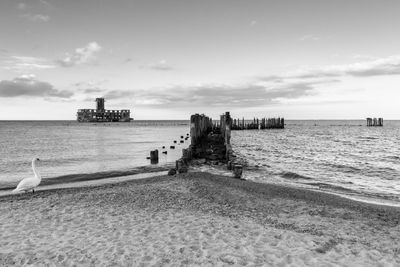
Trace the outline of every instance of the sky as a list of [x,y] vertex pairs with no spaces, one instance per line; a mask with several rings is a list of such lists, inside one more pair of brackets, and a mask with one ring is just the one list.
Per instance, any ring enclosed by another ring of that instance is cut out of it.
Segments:
[[203,113],[216,118],[226,111],[230,111],[233,117],[247,118],[280,116],[286,119],[363,119],[367,117],[383,117],[387,119],[400,119],[400,34],[400,1],[396,0],[278,0],[158,0],[0,0],[0,120],[74,120],[78,108],[95,108],[95,97],[105,97],[107,109],[130,109],[133,119],[190,119],[190,114]]

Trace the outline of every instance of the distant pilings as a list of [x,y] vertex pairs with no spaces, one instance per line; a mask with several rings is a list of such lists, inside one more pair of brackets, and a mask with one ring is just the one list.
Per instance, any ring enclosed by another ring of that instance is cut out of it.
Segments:
[[368,118],[366,119],[367,121],[367,126],[370,127],[382,127],[383,125],[383,118]]
[[232,122],[232,130],[250,130],[257,129],[255,130],[262,129],[284,129],[284,118],[283,118],[277,117],[279,118],[255,118],[252,120],[245,120],[244,118],[240,119],[233,119]]

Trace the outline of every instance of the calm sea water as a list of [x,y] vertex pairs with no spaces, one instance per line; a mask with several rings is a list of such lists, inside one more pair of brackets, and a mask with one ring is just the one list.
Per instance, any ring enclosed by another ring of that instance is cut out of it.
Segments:
[[[232,147],[238,156],[246,160],[247,166],[244,174],[245,178],[261,182],[283,183],[369,199],[380,199],[400,203],[400,121],[385,121],[385,127],[365,127],[365,121],[288,121],[285,130],[264,130],[232,131]],[[173,162],[181,156],[182,148],[187,148],[189,140],[183,144],[179,143],[180,137],[189,133],[189,121],[135,121],[131,123],[112,123],[85,124],[69,121],[14,122],[0,121],[0,187],[6,184],[15,184],[22,178],[32,176],[30,162],[33,157],[39,157],[41,161],[38,166],[43,178],[52,178],[65,175],[128,170],[132,168],[151,164],[146,158],[151,150],[158,148],[161,153],[163,145],[167,147],[168,155],[160,154],[160,165]],[[174,140],[178,140],[177,149],[173,150],[169,149]]]
[[[159,164],[165,164],[169,162],[173,162],[181,156],[182,148],[187,148],[189,140],[180,145],[180,137],[189,133],[189,121],[136,121],[129,123],[104,123],[90,124],[67,121],[0,121],[0,185],[15,183],[22,178],[32,176],[31,159],[38,156],[41,160],[38,164],[38,168],[43,178],[52,178],[65,175],[127,170],[140,166],[149,165],[150,161],[146,159],[151,150],[159,149]],[[169,149],[170,145],[175,145],[176,149]],[[163,150],[161,146],[166,146],[167,149]],[[167,151],[166,155],[160,151]],[[174,144],[175,139],[178,143]]]
[[245,178],[262,182],[287,183],[299,186],[334,192],[363,199],[387,200],[386,202],[400,203],[400,121],[385,121],[384,127],[366,127],[365,121],[288,121],[285,130],[266,130],[236,131],[232,132],[232,141],[234,152],[247,161],[247,169],[244,174]]

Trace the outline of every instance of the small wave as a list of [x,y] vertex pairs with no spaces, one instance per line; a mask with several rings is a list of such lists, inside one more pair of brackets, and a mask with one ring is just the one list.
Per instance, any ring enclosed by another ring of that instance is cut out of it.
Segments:
[[358,139],[367,140],[375,140],[380,138],[375,137],[365,136],[361,136],[359,137],[358,138]]
[[356,192],[356,191],[351,189],[340,186],[329,184],[317,182],[313,183],[305,183],[312,186],[317,186],[321,189],[328,189],[337,191],[348,192]]
[[288,179],[298,179],[311,180],[312,178],[292,172],[283,172],[279,175],[282,177]]
[[343,172],[351,173],[360,172],[361,170],[362,169],[353,166],[349,166],[340,164],[329,163],[325,163],[324,165],[336,168]]

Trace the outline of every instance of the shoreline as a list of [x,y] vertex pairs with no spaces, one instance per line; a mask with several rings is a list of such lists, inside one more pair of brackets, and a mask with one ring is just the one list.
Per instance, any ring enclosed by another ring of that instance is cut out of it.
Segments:
[[[95,188],[100,186],[113,184],[117,185],[121,183],[138,180],[155,179],[167,176],[167,171],[174,166],[171,162],[166,164],[155,166],[140,166],[131,170],[123,171],[115,171],[66,175],[48,179],[44,179],[35,192],[74,188],[76,189],[90,187]],[[388,202],[386,203],[377,201],[371,198],[364,198],[351,196],[330,191],[326,191],[310,188],[306,188],[293,184],[263,183],[245,179],[238,179],[242,182],[251,183],[251,188],[264,186],[273,188],[284,191],[286,189],[290,192],[303,192],[305,196],[308,192],[312,192],[313,198],[317,195],[325,196],[329,199],[342,203],[348,201],[376,207],[400,209],[400,204]],[[221,177],[234,180],[239,180],[229,176],[229,172],[225,171],[214,172],[210,170],[195,169],[188,173],[205,173],[217,177]],[[16,193],[10,192],[16,187],[0,187],[0,201],[2,197],[25,194],[26,193]],[[303,194],[297,194],[298,197]]]
[[5,198],[14,196],[33,195],[40,193],[45,192],[49,195],[66,191],[72,190],[77,193],[81,190],[87,190],[106,189],[118,186],[159,182],[166,180],[172,180],[176,177],[191,175],[197,176],[199,175],[207,179],[211,178],[214,182],[218,183],[221,187],[230,185],[237,189],[245,190],[250,194],[257,194],[268,195],[268,197],[279,197],[291,199],[295,199],[310,202],[314,202],[328,206],[340,207],[343,208],[380,211],[379,210],[397,213],[400,221],[400,207],[381,203],[374,203],[357,199],[332,192],[321,191],[312,189],[273,183],[261,183],[249,180],[237,179],[224,175],[220,175],[202,171],[196,171],[172,176],[168,176],[165,170],[160,170],[157,167],[154,171],[143,173],[137,173],[120,176],[113,176],[86,180],[82,179],[65,182],[55,182],[47,183],[43,186],[38,187],[34,194],[30,193],[15,193],[9,192],[2,194],[3,189],[0,190],[0,202]]
[[400,208],[362,203],[325,193],[268,184],[260,184],[202,172],[194,172],[172,176],[161,176],[90,187],[53,189],[30,194],[23,194],[0,197],[1,236],[0,241],[0,263],[7,265],[41,264],[134,265],[174,266],[179,265],[264,265],[290,264],[298,266],[335,264],[340,266],[353,265],[371,266],[400,263]]
[[[99,184],[103,180],[121,177],[151,173],[155,173],[160,172],[167,171],[174,166],[174,163],[166,163],[153,166],[154,165],[147,165],[135,167],[131,169],[124,170],[102,171],[103,172],[72,174],[64,175],[51,178],[43,178],[40,187],[45,186],[54,186],[72,183],[94,181],[99,181]],[[19,181],[17,182],[8,182],[3,184],[0,188],[0,194],[5,191],[11,190],[15,189]]]

